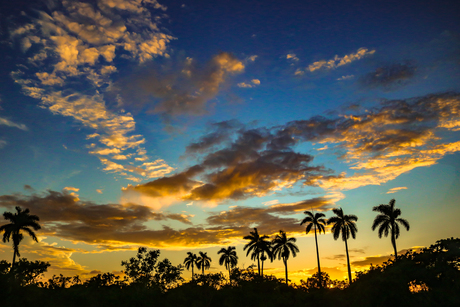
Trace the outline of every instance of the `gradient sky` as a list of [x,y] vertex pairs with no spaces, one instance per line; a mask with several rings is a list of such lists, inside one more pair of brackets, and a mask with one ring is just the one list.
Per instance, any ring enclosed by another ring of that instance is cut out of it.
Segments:
[[[91,276],[100,272],[120,272],[122,261],[134,256],[139,245],[158,249],[175,264],[182,263],[187,251],[205,251],[213,258],[211,272],[226,271],[218,265],[218,249],[235,244],[241,268],[253,264],[243,253],[244,237],[256,226],[261,233],[273,237],[280,229],[297,238],[300,254],[288,262],[291,280],[305,279],[317,270],[314,237],[299,225],[305,210],[323,211],[330,218],[335,207],[358,216],[358,237],[349,244],[353,272],[386,260],[393,250],[389,238],[380,238],[370,229],[375,215],[371,207],[396,199],[396,205],[411,225],[410,231],[403,230],[397,242],[399,251],[430,245],[439,239],[460,236],[460,30],[458,1],[168,1],[157,0],[19,1],[0,3],[0,174],[0,212],[13,211],[18,204],[40,217],[39,244],[27,238],[20,245],[21,256],[51,262],[50,274]],[[345,244],[328,233],[318,237],[322,269],[335,278],[346,278]],[[284,266],[279,260],[266,264],[265,272],[283,278]],[[0,258],[12,261],[11,243],[0,243]]]

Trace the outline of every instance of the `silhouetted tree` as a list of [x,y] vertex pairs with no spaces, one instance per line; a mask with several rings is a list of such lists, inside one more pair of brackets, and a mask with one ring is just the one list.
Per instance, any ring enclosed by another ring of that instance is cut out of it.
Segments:
[[188,255],[184,260],[184,262],[183,262],[187,270],[189,270],[191,266],[192,272],[192,281],[194,278],[194,268],[195,264],[198,268],[197,262],[198,258],[196,254],[189,252],[188,251]]
[[261,268],[260,264],[261,256],[263,257],[266,252],[271,259],[271,251],[270,247],[271,243],[266,239],[270,238],[266,235],[260,236],[256,227],[254,230],[250,232],[250,235],[244,237],[245,240],[249,240],[249,242],[244,246],[244,250],[248,249],[246,256],[248,256],[251,252],[251,259],[253,260],[257,259],[258,267],[258,271],[259,275],[263,275],[263,270],[261,274]]
[[154,286],[158,287],[163,291],[176,285],[183,280],[181,276],[181,272],[183,269],[181,265],[173,266],[167,258],[158,263],[157,262],[160,254],[160,250],[153,250],[149,251],[144,247],[140,247],[136,256],[131,258],[127,261],[122,261],[121,265],[125,267],[124,273],[127,275],[128,280],[135,284],[138,284],[150,288]]
[[16,256],[20,257],[19,248],[20,243],[23,239],[23,235],[20,231],[24,231],[30,235],[34,241],[39,242],[33,230],[37,231],[42,227],[37,223],[39,220],[38,216],[28,214],[30,213],[29,209],[22,210],[18,205],[16,208],[17,213],[4,212],[3,216],[7,220],[11,221],[11,223],[0,226],[0,233],[4,231],[3,238],[3,242],[9,242],[11,237],[13,241],[13,251],[14,249],[12,267],[13,268],[15,264]]
[[211,259],[208,255],[207,257],[207,252],[204,252],[204,253],[200,251],[199,254],[199,256],[197,260],[197,265],[198,269],[202,268],[202,275],[204,275],[204,270],[210,268]]
[[288,284],[288,277],[287,260],[289,259],[291,252],[293,257],[296,257],[296,253],[300,251],[299,250],[295,243],[297,238],[292,237],[287,239],[286,233],[280,229],[279,235],[278,233],[272,242],[273,246],[273,258],[278,257],[279,260],[282,259],[285,266],[285,270],[286,284]]
[[238,257],[236,253],[236,248],[232,246],[230,246],[226,249],[227,248],[221,248],[218,252],[218,254],[222,254],[219,260],[219,264],[221,265],[225,265],[229,272],[229,281],[230,279],[231,273],[231,269],[235,267],[237,267],[236,266],[238,262]]
[[346,252],[348,271],[349,283],[353,282],[352,281],[351,269],[350,264],[348,248],[347,241],[351,235],[354,240],[356,237],[357,227],[355,222],[358,220],[358,217],[354,215],[344,215],[342,208],[334,208],[333,211],[336,216],[329,218],[327,224],[333,224],[331,231],[333,234],[334,240],[338,239],[341,234],[343,242],[345,242]]
[[[322,218],[326,216],[322,213],[317,213],[313,215],[313,213],[309,211],[307,211],[303,212],[307,215],[302,221],[300,225],[307,224],[306,227],[306,235],[310,232],[312,228],[314,228],[317,257],[318,271],[319,280],[323,276],[321,275],[320,262],[318,245],[317,238],[317,228],[320,235],[322,231],[324,233],[325,233],[326,219]],[[320,283],[321,285],[321,280]]]
[[398,223],[404,226],[408,231],[410,228],[408,221],[402,218],[398,218],[401,214],[401,210],[394,207],[395,203],[395,199],[391,199],[389,204],[381,204],[377,206],[373,207],[373,211],[381,213],[373,220],[372,230],[374,230],[379,226],[378,233],[380,239],[383,233],[386,237],[391,233],[391,241],[394,249],[395,259],[397,259],[397,255],[396,240],[400,234],[400,229]]

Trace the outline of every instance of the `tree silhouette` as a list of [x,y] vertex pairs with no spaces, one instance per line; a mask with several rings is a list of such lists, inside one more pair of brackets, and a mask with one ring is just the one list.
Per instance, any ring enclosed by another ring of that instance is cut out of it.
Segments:
[[[314,228],[315,234],[315,239],[317,256],[318,272],[319,279],[322,279],[321,278],[322,274],[321,276],[320,262],[318,245],[317,238],[317,230],[316,232],[317,228],[320,234],[321,232],[325,233],[325,226],[327,222],[326,221],[326,220],[322,218],[326,216],[322,213],[317,213],[313,215],[313,213],[309,211],[308,211],[303,212],[307,215],[302,221],[300,225],[307,223],[306,228],[306,234],[308,234],[312,228]],[[321,283],[322,285],[321,280],[320,280],[320,285]]]
[[200,250],[199,255],[201,255],[197,258],[197,262],[196,262],[198,269],[202,268],[202,275],[204,275],[204,270],[210,268],[211,259],[208,255],[207,257],[207,252],[202,253]]
[[297,239],[293,237],[288,239],[284,231],[280,230],[279,235],[278,233],[272,242],[273,246],[273,258],[278,257],[279,260],[282,259],[285,266],[286,285],[288,282],[288,276],[287,261],[292,253],[293,257],[296,257],[296,253],[300,251],[299,250],[295,243]]
[[16,208],[17,213],[5,212],[3,215],[5,219],[11,221],[11,223],[0,226],[0,233],[4,231],[3,238],[3,242],[9,242],[11,237],[13,241],[13,251],[14,249],[13,257],[12,268],[14,268],[16,256],[20,257],[19,249],[19,245],[23,238],[24,237],[21,231],[24,231],[30,235],[34,241],[39,242],[33,230],[37,231],[42,227],[37,223],[39,220],[38,216],[29,214],[29,209],[22,210],[18,205]]
[[231,269],[237,265],[238,261],[238,257],[236,253],[236,248],[230,245],[227,249],[223,248],[221,248],[218,252],[218,254],[222,254],[219,260],[219,264],[221,265],[225,265],[229,272],[229,281],[230,279],[231,273]]
[[374,230],[379,226],[378,233],[380,239],[383,233],[386,237],[391,233],[391,241],[394,249],[395,259],[397,259],[397,255],[396,240],[400,234],[400,229],[398,223],[404,226],[408,232],[410,228],[408,221],[402,218],[398,218],[401,214],[401,210],[394,207],[395,203],[395,199],[391,199],[389,204],[381,204],[377,206],[373,207],[373,211],[381,213],[373,220],[372,230]]
[[266,252],[271,259],[271,252],[270,245],[271,243],[266,239],[270,238],[266,235],[260,236],[256,227],[254,230],[250,232],[250,235],[244,237],[243,239],[251,241],[244,246],[244,250],[248,249],[246,256],[248,256],[252,251],[251,258],[253,260],[257,259],[258,265],[258,271],[259,275],[263,275],[263,271],[261,272],[261,268],[260,264],[261,256],[264,258]]
[[331,231],[333,234],[334,240],[338,239],[341,234],[342,239],[345,243],[347,260],[349,283],[353,282],[352,281],[351,269],[350,265],[348,249],[347,241],[351,235],[354,240],[356,237],[357,227],[355,223],[358,219],[358,217],[354,215],[344,215],[342,208],[334,208],[333,213],[337,215],[328,219],[328,224],[333,224]]
[[197,261],[198,259],[197,255],[193,253],[189,252],[188,251],[188,255],[184,260],[184,262],[183,262],[187,270],[189,270],[191,266],[192,270],[192,280],[194,280],[194,267],[195,265],[198,267]]

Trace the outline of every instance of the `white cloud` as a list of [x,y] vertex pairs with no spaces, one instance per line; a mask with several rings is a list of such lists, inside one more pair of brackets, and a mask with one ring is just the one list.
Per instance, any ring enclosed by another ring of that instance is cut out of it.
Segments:
[[366,48],[359,48],[356,53],[353,53],[339,57],[337,54],[333,59],[327,60],[323,60],[317,61],[309,65],[307,68],[308,71],[313,72],[320,69],[330,70],[331,69],[336,69],[336,68],[353,62],[361,59],[366,56],[374,54],[376,50],[369,50]]

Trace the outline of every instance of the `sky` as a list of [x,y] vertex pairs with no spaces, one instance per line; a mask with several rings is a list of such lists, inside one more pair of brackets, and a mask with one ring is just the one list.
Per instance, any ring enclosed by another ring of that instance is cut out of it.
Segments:
[[[94,0],[88,1],[20,0],[0,2],[0,213],[14,211],[17,205],[39,216],[42,229],[37,232],[38,244],[27,237],[20,244],[21,257],[50,262],[49,274],[78,275],[88,278],[102,272],[121,273],[121,261],[133,257],[140,246],[161,250],[160,260],[166,257],[175,265],[182,264],[187,252],[207,252],[212,259],[211,272],[227,271],[218,264],[217,250],[231,245],[237,248],[240,269],[254,264],[243,250],[246,235],[256,227],[260,233],[273,237],[281,230],[296,238],[300,253],[287,261],[291,281],[309,278],[317,270],[315,240],[300,224],[306,210],[323,213],[330,219],[334,207],[357,216],[358,236],[348,242],[352,272],[383,262],[394,252],[389,237],[380,239],[371,226],[376,214],[371,208],[394,198],[411,230],[402,230],[397,243],[398,252],[428,246],[441,238],[458,237],[460,205],[460,32],[459,1],[233,1]],[[318,237],[322,270],[339,280],[347,277],[344,241],[333,239],[329,229]],[[265,265],[265,272],[283,278],[284,264],[279,259]],[[12,260],[11,241],[0,244],[0,259]],[[190,271],[184,271],[183,277],[190,278]]]

